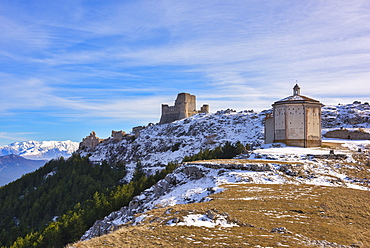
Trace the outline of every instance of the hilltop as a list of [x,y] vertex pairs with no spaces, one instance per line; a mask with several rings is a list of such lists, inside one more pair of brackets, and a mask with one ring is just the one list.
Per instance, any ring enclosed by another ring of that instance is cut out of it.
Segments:
[[[324,140],[324,144],[337,144],[333,147],[312,149],[285,147],[270,148],[263,144],[263,120],[268,111],[257,113],[246,111],[239,112],[229,110],[207,115],[201,114],[168,124],[150,126],[140,132],[140,136],[132,142],[126,140],[118,143],[108,140],[97,146],[95,151],[89,151],[92,160],[113,159],[125,159],[130,163],[140,158],[149,173],[169,161],[180,161],[183,157],[195,154],[202,150],[213,149],[226,142],[234,143],[238,141],[250,148],[264,148],[248,152],[239,158],[248,160],[201,162],[184,163],[170,175],[131,201],[129,205],[97,222],[81,239],[89,239],[122,227],[126,227],[118,232],[133,232],[141,233],[142,238],[127,236],[146,243],[152,236],[141,229],[141,224],[148,229],[168,232],[169,239],[176,247],[176,242],[170,233],[179,231],[180,226],[202,226],[207,229],[217,226],[221,227],[244,226],[238,222],[209,208],[199,212],[196,204],[208,204],[219,205],[219,194],[227,194],[239,184],[247,193],[249,187],[261,188],[250,196],[244,195],[239,190],[240,201],[249,204],[255,200],[259,205],[267,192],[276,192],[279,187],[284,189],[284,194],[289,195],[289,190],[300,192],[312,192],[312,199],[321,195],[343,194],[349,197],[360,195],[368,197],[369,185],[369,141]],[[323,132],[340,128],[359,129],[370,132],[370,108],[368,104],[355,103],[346,105],[326,106],[322,108]],[[310,238],[303,233],[298,233],[297,244],[313,245],[317,243],[322,246],[330,244],[334,247],[339,247],[316,234]],[[189,244],[194,246],[206,244],[204,240],[213,239],[207,235],[201,242],[194,232],[188,236],[184,235],[181,240],[190,240]],[[285,229],[271,233],[271,229],[264,227],[261,235],[274,236],[293,232]],[[296,211],[304,213],[303,209],[281,209],[287,218],[310,218],[305,215],[294,217],[292,213],[287,214],[283,211]],[[85,244],[80,242],[76,247],[94,247],[94,240]],[[354,231],[367,227],[365,221],[359,217],[361,222]],[[173,215],[182,212],[178,209],[188,209],[187,214]],[[329,151],[336,148],[336,155],[330,156]],[[166,240],[164,236],[158,234],[156,238]],[[208,211],[212,211],[213,218],[207,216]],[[357,238],[363,242],[370,242],[365,238]],[[255,223],[248,222],[248,226],[256,227]],[[365,214],[367,207],[360,204]],[[345,224],[342,223],[340,229],[346,230]],[[187,204],[187,207],[176,207],[180,204]],[[322,189],[322,193],[315,193],[318,188]],[[260,225],[276,228],[266,223]],[[311,202],[312,208],[320,208]],[[280,186],[258,186],[267,184]],[[267,217],[270,210],[265,209]],[[328,217],[323,215],[320,221]],[[230,200],[224,199],[231,206]],[[360,148],[362,153],[356,153]],[[154,241],[147,243],[154,245]],[[334,187],[340,190],[330,189]],[[333,239],[340,241],[344,239]]]
[[227,142],[234,143],[238,141],[244,144],[249,144],[253,146],[257,146],[263,143],[263,121],[267,111],[257,113],[252,110],[237,112],[233,110],[225,110],[212,114],[197,114],[185,119],[166,124],[149,126],[142,130],[137,138],[128,137],[119,142],[111,138],[105,140],[99,144],[93,149],[86,148],[80,151],[82,156],[89,156],[90,160],[95,161],[125,161],[127,167],[133,169],[139,159],[147,173],[152,174],[164,167],[170,162],[181,162],[184,157],[198,153],[201,149],[213,149]]

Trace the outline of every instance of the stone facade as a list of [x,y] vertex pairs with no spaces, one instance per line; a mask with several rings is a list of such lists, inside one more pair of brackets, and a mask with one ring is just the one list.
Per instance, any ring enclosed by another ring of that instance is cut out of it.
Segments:
[[176,100],[175,99],[175,104],[174,106],[170,106],[166,104],[162,104],[162,113],[161,118],[159,124],[163,124],[172,122],[178,120],[182,119],[187,118],[195,114],[202,113],[209,113],[209,105],[203,105],[200,110],[196,110],[196,96],[188,93],[179,93]]
[[310,147],[314,147],[321,146],[322,142],[321,135],[321,109],[322,105],[319,101],[300,95],[300,87],[296,84],[293,89],[293,95],[276,102],[273,105],[273,111],[272,115],[267,116],[265,120],[265,143],[284,143],[289,146]]
[[99,139],[94,131],[92,131],[89,136],[87,136],[84,138],[83,139],[81,143],[80,141],[79,148],[80,150],[86,147],[92,149],[96,147],[103,139]]

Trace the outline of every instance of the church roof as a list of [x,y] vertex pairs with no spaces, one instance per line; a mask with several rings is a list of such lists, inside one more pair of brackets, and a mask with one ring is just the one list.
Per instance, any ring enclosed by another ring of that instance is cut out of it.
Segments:
[[302,95],[300,95],[300,89],[297,83],[293,89],[293,95],[287,97],[275,102],[273,105],[279,104],[290,103],[307,103],[322,104],[317,100],[313,99]]

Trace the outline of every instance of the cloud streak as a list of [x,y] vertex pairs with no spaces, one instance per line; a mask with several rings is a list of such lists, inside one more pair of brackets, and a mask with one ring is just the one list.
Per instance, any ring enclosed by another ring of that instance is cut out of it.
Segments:
[[88,5],[78,1],[29,2],[17,5],[10,1],[0,2],[0,29],[4,38],[0,41],[0,89],[3,93],[0,112],[5,116],[15,116],[25,112],[41,113],[40,118],[54,118],[52,122],[76,121],[80,118],[90,123],[98,123],[99,119],[137,123],[159,119],[160,103],[172,104],[178,92],[189,92],[197,95],[200,104],[209,103],[213,111],[228,108],[261,110],[270,107],[271,103],[288,95],[297,79],[304,94],[323,101],[327,104],[357,100],[369,101],[370,84],[368,83],[370,63],[370,2],[363,0],[354,1],[314,0],[294,2],[285,0],[271,1],[266,0],[228,1],[152,1],[141,0],[124,2],[108,1]]

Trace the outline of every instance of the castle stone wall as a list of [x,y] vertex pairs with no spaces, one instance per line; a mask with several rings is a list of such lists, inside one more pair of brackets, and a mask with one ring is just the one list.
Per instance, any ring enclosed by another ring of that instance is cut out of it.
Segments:
[[166,104],[162,104],[162,113],[161,118],[159,124],[163,124],[172,122],[178,120],[182,119],[187,118],[195,114],[202,113],[209,113],[209,105],[203,105],[200,110],[196,110],[196,96],[188,93],[179,93],[175,101],[175,105],[174,106],[170,106]]
[[89,136],[87,136],[84,138],[83,139],[81,143],[80,141],[79,148],[80,149],[82,149],[86,147],[92,149],[96,147],[103,139],[99,139],[94,131],[92,131]]
[[123,131],[116,131],[112,130],[111,138],[112,136],[113,140],[118,141],[122,141],[124,136],[126,136],[126,133]]

